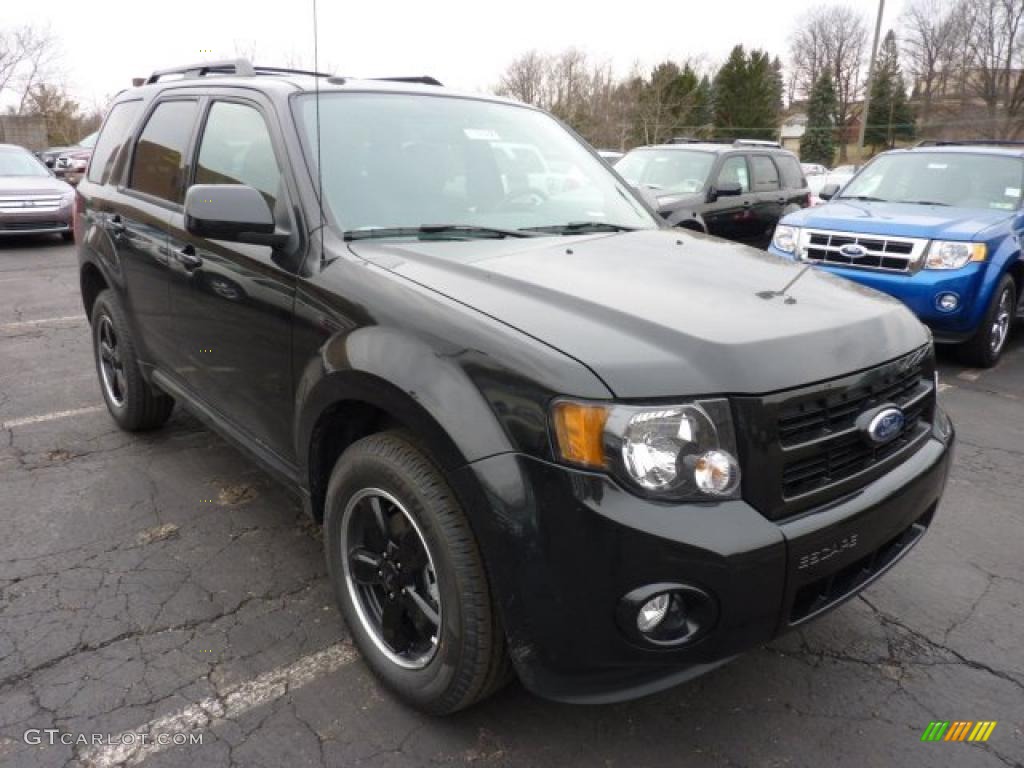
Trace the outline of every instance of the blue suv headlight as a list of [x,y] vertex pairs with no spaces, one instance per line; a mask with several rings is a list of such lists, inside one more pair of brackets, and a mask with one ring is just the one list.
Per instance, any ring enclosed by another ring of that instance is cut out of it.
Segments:
[[971,262],[984,262],[987,256],[987,249],[984,243],[978,243],[951,241],[934,241],[930,244],[924,265],[928,269],[937,269],[944,270],[959,269]]
[[796,252],[799,239],[800,228],[786,225],[778,225],[775,230],[773,237],[773,243],[774,247],[783,252],[793,254]]

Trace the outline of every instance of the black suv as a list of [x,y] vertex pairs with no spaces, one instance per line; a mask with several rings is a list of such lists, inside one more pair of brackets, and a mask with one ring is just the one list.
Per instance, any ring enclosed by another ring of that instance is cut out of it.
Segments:
[[810,205],[810,191],[797,157],[771,141],[736,140],[727,144],[676,138],[669,144],[642,147],[631,150],[614,167],[629,183],[653,197],[658,212],[670,225],[699,231],[763,248],[767,246],[780,217]]
[[[465,707],[499,687],[515,671],[530,691],[566,701],[610,701],[649,693],[705,671],[849,598],[905,554],[930,524],[946,480],[954,432],[936,401],[932,343],[926,329],[897,301],[761,252],[667,228],[591,149],[544,111],[494,98],[455,94],[425,82],[356,80],[255,68],[241,61],[185,68],[119,95],[111,109],[76,200],[81,284],[103,396],[115,421],[127,431],[159,427],[179,401],[301,495],[309,514],[324,525],[325,554],[341,610],[366,661],[387,685],[416,706],[439,714]],[[524,171],[500,157],[534,152],[545,160]]]

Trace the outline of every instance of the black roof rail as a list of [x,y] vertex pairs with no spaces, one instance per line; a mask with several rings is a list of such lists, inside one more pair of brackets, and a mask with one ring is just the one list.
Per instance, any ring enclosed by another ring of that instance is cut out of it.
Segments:
[[913,147],[969,146],[987,146],[1024,147],[1024,140],[999,140],[989,139],[967,140],[938,140],[929,139],[920,141]]
[[442,83],[434,77],[425,75],[421,76],[399,76],[371,78],[374,80],[427,85],[443,87]]
[[237,59],[203,62],[155,71],[142,84],[150,84],[159,82],[161,78],[170,75],[180,75],[184,78],[193,78],[214,75],[231,75],[243,77],[250,77],[263,74],[267,75],[290,74],[319,77],[328,77],[330,73],[325,73],[299,69],[265,66],[255,66],[243,57]]

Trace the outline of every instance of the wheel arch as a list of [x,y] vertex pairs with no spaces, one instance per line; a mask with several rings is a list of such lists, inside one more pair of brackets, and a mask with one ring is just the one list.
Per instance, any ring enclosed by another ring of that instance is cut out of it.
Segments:
[[94,263],[90,261],[84,261],[80,269],[80,287],[82,299],[87,318],[91,319],[92,310],[99,293],[110,288],[110,284],[100,268]]

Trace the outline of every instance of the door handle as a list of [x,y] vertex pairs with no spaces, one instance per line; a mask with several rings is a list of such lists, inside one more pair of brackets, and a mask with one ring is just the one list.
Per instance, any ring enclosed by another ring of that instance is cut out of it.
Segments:
[[185,269],[190,272],[200,267],[203,263],[202,257],[198,255],[192,245],[186,245],[176,252],[176,256]]
[[126,231],[126,226],[119,214],[114,214],[110,220],[110,228],[115,236],[122,234]]
[[747,208],[751,207],[752,203],[751,201],[747,200],[748,201],[743,201],[743,208]]

